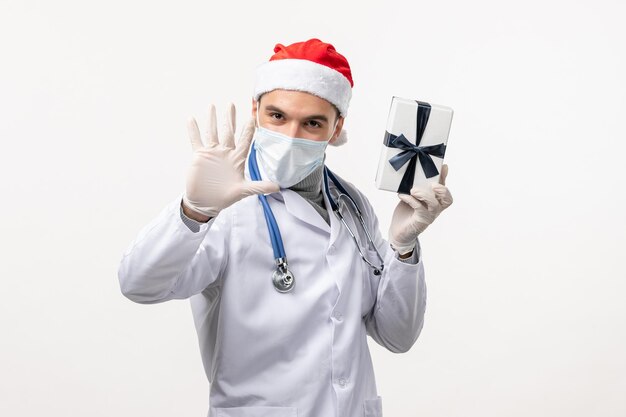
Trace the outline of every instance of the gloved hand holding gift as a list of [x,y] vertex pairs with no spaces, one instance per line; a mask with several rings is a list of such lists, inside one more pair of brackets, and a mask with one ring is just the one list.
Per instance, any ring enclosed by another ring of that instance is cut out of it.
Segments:
[[380,189],[398,192],[400,200],[394,212],[389,231],[389,243],[401,254],[409,253],[416,245],[418,235],[424,231],[442,211],[452,204],[453,198],[445,184],[448,168],[443,162],[453,113],[451,108],[414,100],[393,97],[376,179],[376,186]]

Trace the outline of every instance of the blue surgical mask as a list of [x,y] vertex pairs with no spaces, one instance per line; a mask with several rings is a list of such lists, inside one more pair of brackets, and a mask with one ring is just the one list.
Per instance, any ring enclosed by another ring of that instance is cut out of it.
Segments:
[[301,138],[295,138],[261,127],[259,121],[257,111],[257,126],[253,138],[257,158],[269,180],[279,184],[281,188],[288,188],[300,182],[323,163],[325,150],[332,136],[324,141],[318,141]]

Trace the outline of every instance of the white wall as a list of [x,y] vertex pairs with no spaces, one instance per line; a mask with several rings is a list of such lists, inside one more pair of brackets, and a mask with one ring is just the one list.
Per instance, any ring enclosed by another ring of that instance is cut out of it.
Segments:
[[351,62],[356,86],[346,126],[351,138],[347,146],[328,150],[328,165],[363,189],[376,207],[385,235],[397,196],[375,189],[373,181],[392,94],[452,106],[455,112],[446,159],[450,169],[448,184],[456,202],[421,237],[429,296],[425,328],[414,349],[397,356],[372,344],[378,384],[386,416],[626,416],[626,318],[624,256],[626,244],[624,151],[626,98],[625,7],[621,1],[527,1],[508,4],[496,0],[367,3],[354,1],[224,2],[33,1],[0,0],[0,193],[1,295],[0,310],[0,414],[8,416],[205,416],[208,405],[208,386],[202,367],[187,300],[148,306],[131,303],[118,291],[117,268],[122,253],[142,226],[182,190],[191,152],[184,121],[193,114],[204,127],[207,107],[212,101],[222,112],[230,99],[238,105],[240,126],[249,112],[254,67],[268,59],[276,42],[287,44],[316,36],[335,45]]

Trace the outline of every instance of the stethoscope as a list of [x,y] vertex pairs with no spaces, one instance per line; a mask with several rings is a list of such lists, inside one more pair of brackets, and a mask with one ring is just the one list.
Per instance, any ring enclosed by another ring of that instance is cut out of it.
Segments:
[[[362,259],[372,268],[375,275],[381,275],[384,268],[384,261],[375,245],[371,236],[365,224],[363,216],[355,201],[330,170],[324,165],[324,188],[333,211],[346,228],[354,241]],[[265,195],[259,193],[258,197],[262,205],[270,237],[277,269],[272,273],[272,281],[275,288],[278,292],[285,293],[291,291],[295,285],[295,277],[289,269],[281,235],[278,225]],[[373,265],[365,256],[360,247],[356,236],[346,222],[337,202],[350,203],[367,237],[369,246],[373,248],[380,262],[380,266]],[[253,181],[261,181],[261,176],[258,167],[256,156],[256,150],[253,143],[250,149],[248,164],[250,176]],[[334,183],[340,193],[337,200],[332,197],[329,187],[329,178]]]

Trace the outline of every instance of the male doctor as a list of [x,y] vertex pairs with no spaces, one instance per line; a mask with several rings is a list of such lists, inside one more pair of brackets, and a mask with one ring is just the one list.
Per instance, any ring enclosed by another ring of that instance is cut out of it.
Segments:
[[[407,352],[422,330],[426,301],[426,289],[418,236],[453,200],[444,183],[448,166],[443,167],[438,184],[413,188],[410,195],[402,195],[392,217],[388,242],[381,236],[376,215],[366,197],[351,183],[338,176],[331,182],[324,169],[326,144],[337,145],[345,141],[344,124],[353,84],[349,63],[333,46],[316,39],[284,46],[278,43],[270,60],[257,69],[251,119],[235,144],[235,110],[230,106],[225,131],[218,137],[214,106],[210,109],[207,143],[203,144],[196,121],[190,118],[188,128],[194,153],[185,190],[142,230],[124,254],[118,271],[122,293],[135,302],[148,304],[190,298],[205,371],[210,382],[210,417],[382,417],[382,401],[378,394],[366,335],[392,352]],[[274,281],[277,268],[262,196],[276,219],[293,280]],[[372,245],[349,203],[340,205],[345,225],[331,208],[342,188],[354,199],[373,241]],[[253,155],[261,180],[252,180],[250,169]],[[363,261],[359,249],[372,265]]]

